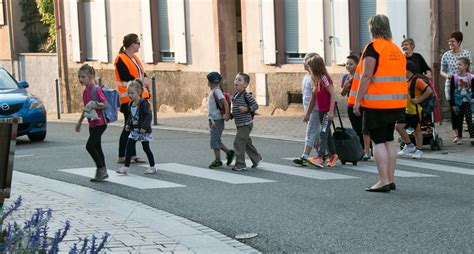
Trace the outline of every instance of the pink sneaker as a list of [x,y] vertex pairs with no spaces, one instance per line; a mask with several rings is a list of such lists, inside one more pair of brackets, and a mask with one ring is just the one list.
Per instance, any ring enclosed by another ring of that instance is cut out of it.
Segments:
[[307,160],[310,164],[319,168],[323,168],[324,166],[324,162],[322,158],[318,156],[316,156],[312,158]]
[[327,166],[329,167],[333,167],[335,166],[338,159],[338,156],[335,154],[330,154],[329,157],[329,161],[327,162]]

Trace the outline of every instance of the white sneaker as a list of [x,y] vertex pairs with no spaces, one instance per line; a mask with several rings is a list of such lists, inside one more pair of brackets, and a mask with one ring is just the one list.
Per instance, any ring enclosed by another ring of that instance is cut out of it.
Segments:
[[125,167],[125,166],[115,171],[115,172],[122,175],[128,175],[129,167]]
[[155,166],[151,167],[150,167],[143,173],[146,174],[156,174],[157,172],[157,170]]
[[412,144],[405,144],[403,148],[399,153],[398,151],[398,155],[407,155],[411,153],[415,153],[417,150],[414,144],[410,143]]
[[422,151],[417,149],[415,153],[410,157],[413,159],[421,159],[423,157],[423,153]]

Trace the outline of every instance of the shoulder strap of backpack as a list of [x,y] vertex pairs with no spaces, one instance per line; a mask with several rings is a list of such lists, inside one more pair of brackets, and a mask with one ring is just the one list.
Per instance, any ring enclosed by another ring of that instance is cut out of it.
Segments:
[[97,90],[98,86],[96,85],[95,84],[91,91],[91,96],[92,100],[97,101],[98,101],[97,92]]
[[219,89],[221,88],[217,88],[212,90],[214,91],[212,92],[216,105],[219,110],[221,110],[221,107],[220,102],[216,94],[215,95],[215,90],[218,89]]
[[250,104],[248,99],[247,96],[248,93],[245,91],[243,94],[244,99],[248,107],[250,107]]
[[415,93],[416,81],[418,78],[415,74],[412,78],[411,83],[410,81],[409,92],[410,98],[415,98]]

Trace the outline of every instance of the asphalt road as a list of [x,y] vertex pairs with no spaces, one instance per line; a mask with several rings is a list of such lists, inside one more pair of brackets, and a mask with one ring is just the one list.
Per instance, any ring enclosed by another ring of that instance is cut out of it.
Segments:
[[[48,123],[48,135],[45,142],[31,143],[25,136],[18,139],[14,169],[20,171],[35,174],[88,187],[130,199],[192,220],[221,232],[231,237],[241,233],[256,232],[258,237],[242,241],[264,252],[345,252],[358,253],[365,252],[440,253],[474,253],[474,174],[474,165],[425,159],[423,162],[437,164],[431,168],[419,168],[411,166],[396,167],[404,171],[427,174],[432,177],[396,177],[397,190],[389,193],[370,193],[363,191],[377,180],[377,174],[353,170],[341,165],[331,169],[306,169],[322,172],[330,172],[355,178],[323,180],[256,169],[240,172],[233,172],[230,167],[219,170],[231,174],[245,175],[275,181],[265,183],[233,184],[165,171],[147,177],[185,185],[185,188],[139,189],[114,183],[91,183],[88,178],[58,171],[62,169],[93,167],[93,162],[84,148],[89,133],[85,124],[81,133],[74,132],[74,125],[67,123]],[[157,163],[178,163],[207,169],[212,159],[208,135],[186,132],[155,130],[151,145]],[[300,156],[303,143],[253,138],[254,143],[263,156],[266,163],[291,166],[291,162],[284,158]],[[121,165],[116,163],[120,128],[109,126],[102,140],[108,169],[117,169]],[[436,170],[448,166],[460,168],[470,173],[453,173]],[[144,168],[133,164],[131,173],[143,176]],[[223,141],[231,147],[234,137],[225,135]],[[146,158],[139,144],[137,149],[142,158]],[[358,167],[374,166],[374,162],[367,162]]]

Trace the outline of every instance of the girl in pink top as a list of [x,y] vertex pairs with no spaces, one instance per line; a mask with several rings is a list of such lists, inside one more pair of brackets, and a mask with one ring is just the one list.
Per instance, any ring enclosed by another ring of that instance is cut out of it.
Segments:
[[313,94],[309,104],[309,108],[303,121],[307,122],[310,116],[308,112],[311,112],[317,102],[321,125],[320,128],[320,144],[317,156],[312,159],[308,160],[308,162],[320,168],[324,168],[324,162],[323,158],[326,153],[326,150],[328,150],[329,159],[327,163],[328,168],[336,165],[337,157],[334,145],[332,138],[330,125],[334,117],[335,94],[334,91],[333,83],[327,72],[323,58],[319,55],[316,55],[310,58],[307,63],[309,67],[312,80],[313,80]]
[[101,89],[95,82],[95,70],[89,65],[85,64],[79,69],[78,76],[80,82],[85,88],[83,94],[83,101],[85,108],[75,128],[76,132],[80,132],[83,119],[87,117],[89,125],[89,137],[86,146],[87,151],[88,151],[95,163],[97,168],[95,177],[90,180],[93,182],[99,182],[105,180],[108,176],[106,168],[104,156],[101,145],[101,137],[107,128],[107,124],[102,110],[107,108],[108,104],[106,98]]

